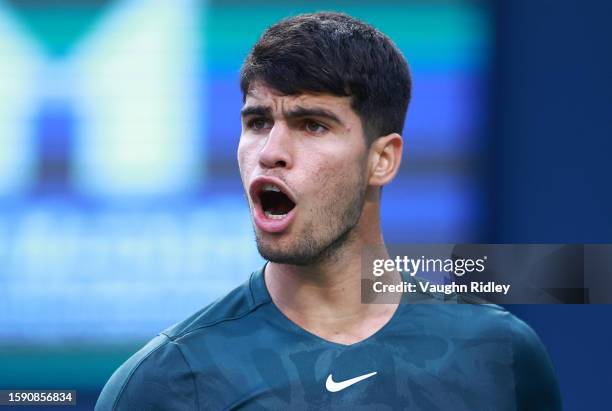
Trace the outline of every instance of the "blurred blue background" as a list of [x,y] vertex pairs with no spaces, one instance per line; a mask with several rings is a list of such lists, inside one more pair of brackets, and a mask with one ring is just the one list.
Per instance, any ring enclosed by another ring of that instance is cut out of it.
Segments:
[[[610,32],[602,17],[611,7],[578,8],[596,21],[576,15],[577,2],[551,2],[405,1],[265,2],[175,0],[0,0],[0,388],[77,388],[87,410],[111,372],[147,339],[244,281],[262,262],[256,251],[235,157],[240,130],[238,73],[244,57],[264,29],[281,18],[307,11],[337,10],[362,18],[388,34],[404,53],[413,71],[414,91],[404,133],[407,148],[400,176],[384,191],[383,228],[388,242],[611,242],[611,193],[601,188],[609,186],[611,145],[609,124],[610,92],[597,80],[611,72],[610,55],[593,61],[590,53],[605,50],[604,40]],[[610,338],[610,307],[512,307],[513,311],[533,325],[548,346],[560,376],[567,409],[584,409],[584,399],[599,383],[612,386],[609,375],[595,373],[594,383],[576,376],[591,366],[568,359],[577,344],[591,342],[594,362]],[[584,338],[573,342],[558,332],[560,321],[582,331]]]

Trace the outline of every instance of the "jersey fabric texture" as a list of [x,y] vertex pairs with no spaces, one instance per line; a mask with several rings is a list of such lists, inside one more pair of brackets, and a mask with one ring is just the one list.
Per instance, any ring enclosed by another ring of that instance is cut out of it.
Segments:
[[442,304],[432,299],[432,303],[401,304],[387,324],[372,336],[350,346],[327,341],[302,329],[282,314],[272,301],[265,284],[263,268],[252,274],[246,283],[187,319],[162,332],[122,365],[107,382],[96,404],[96,411],[153,410],[330,410],[525,410],[554,411],[562,409],[559,389],[550,361],[542,344],[530,327],[499,306],[488,304]]

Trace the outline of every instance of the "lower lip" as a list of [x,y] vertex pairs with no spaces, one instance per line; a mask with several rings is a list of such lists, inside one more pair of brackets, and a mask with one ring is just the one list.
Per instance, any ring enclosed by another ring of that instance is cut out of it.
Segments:
[[270,233],[279,233],[285,231],[294,219],[297,205],[294,208],[281,218],[274,219],[266,216],[260,204],[254,204],[254,221],[256,226],[261,230]]

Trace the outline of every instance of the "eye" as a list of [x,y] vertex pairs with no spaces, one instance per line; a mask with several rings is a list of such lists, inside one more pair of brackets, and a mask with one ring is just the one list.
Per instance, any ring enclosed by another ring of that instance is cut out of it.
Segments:
[[270,127],[270,121],[264,118],[256,118],[249,120],[247,123],[247,128],[248,128],[255,131],[260,131]]
[[313,134],[320,134],[324,133],[328,130],[327,127],[326,127],[315,121],[309,120],[307,120],[304,125],[306,131]]

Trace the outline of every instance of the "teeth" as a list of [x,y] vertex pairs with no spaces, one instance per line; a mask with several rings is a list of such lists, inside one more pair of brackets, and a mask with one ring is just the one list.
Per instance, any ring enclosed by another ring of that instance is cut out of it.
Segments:
[[266,217],[273,219],[280,219],[284,218],[287,214],[273,214],[268,211],[264,211]]
[[266,184],[262,187],[262,191],[268,191],[279,192],[281,191],[280,188],[273,184]]

